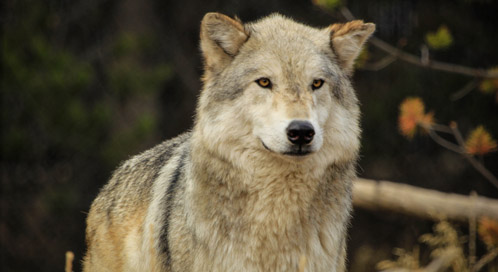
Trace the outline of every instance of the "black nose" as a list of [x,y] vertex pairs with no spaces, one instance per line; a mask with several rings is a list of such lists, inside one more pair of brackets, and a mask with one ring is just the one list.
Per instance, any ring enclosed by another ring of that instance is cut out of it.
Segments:
[[313,126],[310,122],[306,121],[292,121],[287,128],[287,135],[290,142],[296,145],[299,145],[308,144],[312,141],[315,134],[315,132]]

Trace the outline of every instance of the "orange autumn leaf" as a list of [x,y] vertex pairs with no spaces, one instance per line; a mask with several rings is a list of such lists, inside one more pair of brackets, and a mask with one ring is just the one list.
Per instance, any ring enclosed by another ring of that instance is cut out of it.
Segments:
[[495,151],[497,147],[497,143],[491,136],[484,128],[483,126],[479,126],[471,132],[465,143],[465,147],[466,151],[470,154],[477,155],[483,155],[490,152]]
[[478,233],[482,241],[489,247],[498,247],[498,221],[485,217],[484,217],[479,220]]
[[433,124],[433,119],[434,113],[425,114],[425,107],[421,99],[417,97],[409,97],[402,102],[400,106],[400,113],[398,121],[399,121],[399,127],[401,134],[409,138],[413,138],[416,131],[417,126],[421,124],[425,126]]

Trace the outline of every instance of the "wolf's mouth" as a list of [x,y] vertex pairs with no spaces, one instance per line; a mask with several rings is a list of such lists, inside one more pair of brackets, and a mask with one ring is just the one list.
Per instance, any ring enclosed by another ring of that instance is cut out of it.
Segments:
[[275,152],[272,150],[267,146],[266,145],[264,142],[264,140],[263,142],[260,138],[260,140],[262,144],[265,149],[271,152]]
[[282,154],[293,156],[304,156],[309,154],[312,153],[309,149],[309,147],[307,146],[300,145],[296,145],[289,151]]
[[310,151],[310,150],[305,149],[304,150],[302,145],[296,146],[291,150],[283,153],[277,152],[276,152],[271,149],[260,139],[261,142],[264,148],[269,151],[274,153],[292,156],[305,156],[313,152]]
[[311,151],[304,151],[300,150],[298,151],[292,151],[283,153],[283,154],[293,156],[305,156],[311,153]]

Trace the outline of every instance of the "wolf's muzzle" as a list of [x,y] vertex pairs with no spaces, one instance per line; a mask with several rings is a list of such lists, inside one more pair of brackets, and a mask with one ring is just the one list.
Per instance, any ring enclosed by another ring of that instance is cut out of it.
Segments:
[[311,143],[315,134],[315,131],[313,126],[310,122],[306,121],[297,121],[295,120],[290,123],[286,130],[288,139],[292,144],[301,146],[304,145]]

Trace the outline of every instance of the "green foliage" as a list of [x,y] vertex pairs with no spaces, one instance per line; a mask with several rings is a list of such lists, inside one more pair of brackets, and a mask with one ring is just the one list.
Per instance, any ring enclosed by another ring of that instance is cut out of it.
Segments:
[[[146,37],[128,34],[119,36],[107,61],[100,68],[67,49],[58,47],[46,33],[47,29],[33,25],[48,19],[44,18],[52,15],[34,12],[36,19],[32,17],[24,21],[20,20],[16,27],[7,29],[2,46],[3,65],[5,72],[2,82],[3,99],[9,114],[2,114],[3,133],[2,138],[3,158],[10,161],[33,160],[42,160],[47,157],[47,152],[53,152],[62,156],[77,153],[91,155],[94,149],[100,149],[107,145],[106,140],[110,134],[115,132],[119,135],[128,135],[113,128],[113,117],[125,109],[128,104],[138,100],[144,100],[156,95],[162,83],[171,76],[170,66],[163,63],[155,64],[147,59],[149,52],[155,48],[154,40]],[[155,121],[148,112],[145,117],[130,117],[132,122],[137,123],[139,137],[125,137],[126,145],[131,148],[139,144],[147,136],[155,133]],[[112,96],[103,95],[107,90],[100,89],[101,94],[95,91],[96,84],[107,87]],[[125,159],[123,155],[115,160]],[[111,137],[110,142],[117,141]]]
[[482,80],[480,84],[479,85],[479,90],[483,93],[488,94],[492,94],[496,91],[496,87],[494,81],[492,80],[486,79],[488,80]]
[[108,77],[110,82],[109,86],[111,91],[120,98],[124,98],[136,95],[152,94],[157,91],[161,83],[168,79],[171,74],[171,69],[169,65],[164,64],[144,65],[144,61],[147,57],[148,52],[152,46],[153,42],[146,36],[141,36],[128,33],[124,33],[117,38],[112,51],[112,58],[108,66]]
[[[494,94],[498,89],[498,79],[484,79],[480,82],[479,87],[479,89],[482,93],[487,94]],[[489,71],[493,72],[498,71],[498,67],[494,67],[493,69],[492,67]]]
[[15,43],[17,33],[7,31],[2,48],[3,65],[6,72],[3,81],[4,98],[8,101],[9,114],[2,115],[2,122],[5,126],[5,136],[2,140],[6,159],[39,158],[52,145],[58,145],[63,143],[62,139],[83,137],[80,133],[88,129],[93,122],[92,107],[83,104],[82,97],[95,77],[95,73],[90,64],[86,63],[65,50],[54,48],[47,39],[40,35],[27,35],[21,46]]
[[321,6],[330,10],[333,10],[343,5],[343,4],[342,0],[313,0],[313,3],[316,5]]
[[445,49],[452,45],[453,41],[453,38],[448,28],[444,25],[441,25],[436,32],[430,32],[426,34],[425,39],[429,47],[435,50],[440,50]]

